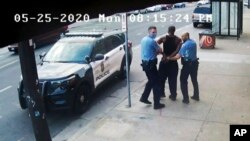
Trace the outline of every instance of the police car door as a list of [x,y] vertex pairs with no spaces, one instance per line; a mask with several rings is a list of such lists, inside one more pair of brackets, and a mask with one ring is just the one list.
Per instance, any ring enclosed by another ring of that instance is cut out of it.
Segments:
[[123,56],[124,56],[123,43],[121,39],[116,35],[111,35],[113,36],[108,36],[105,41],[105,46],[107,50],[107,54],[105,56],[105,60],[109,62],[110,66],[108,69],[109,69],[110,73],[110,75],[118,71],[120,71],[121,64]]
[[94,83],[95,87],[96,87],[108,77],[109,71],[107,68],[107,66],[109,66],[108,62],[105,60],[105,56],[104,59],[100,60],[97,60],[96,62],[95,57],[98,53],[99,54],[105,55],[107,52],[105,48],[104,39],[102,39],[98,41],[97,40],[96,44],[93,49],[91,56],[91,60],[92,60],[90,64],[92,67],[93,71]]

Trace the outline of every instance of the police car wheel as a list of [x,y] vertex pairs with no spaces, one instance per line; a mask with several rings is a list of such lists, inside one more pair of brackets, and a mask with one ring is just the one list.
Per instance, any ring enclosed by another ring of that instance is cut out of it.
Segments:
[[88,109],[89,105],[89,99],[90,91],[87,85],[83,84],[82,87],[76,96],[74,108],[74,113],[77,114],[81,114],[83,113]]
[[20,84],[18,92],[19,98],[20,107],[23,109],[26,109],[27,107],[27,103],[25,95],[25,89],[24,91],[23,80]]

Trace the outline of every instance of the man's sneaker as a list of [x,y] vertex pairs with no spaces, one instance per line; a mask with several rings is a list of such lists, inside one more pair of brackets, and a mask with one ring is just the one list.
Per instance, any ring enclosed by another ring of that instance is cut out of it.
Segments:
[[198,101],[199,101],[199,97],[195,96],[191,96],[191,99]]
[[160,109],[166,106],[164,105],[166,104],[162,104],[160,103],[156,105],[154,105],[154,109]]
[[183,101],[182,102],[186,104],[189,104],[189,100],[187,99],[183,99]]
[[171,95],[169,95],[169,99],[173,100],[171,101],[176,101],[176,97],[175,97]]
[[146,100],[140,99],[140,102],[147,104],[151,104],[153,103],[148,100]]

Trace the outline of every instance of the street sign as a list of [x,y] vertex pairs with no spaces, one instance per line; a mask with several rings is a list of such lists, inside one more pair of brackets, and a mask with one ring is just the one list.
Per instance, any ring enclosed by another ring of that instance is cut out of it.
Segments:
[[122,16],[122,31],[125,32],[127,31],[127,13],[123,13]]

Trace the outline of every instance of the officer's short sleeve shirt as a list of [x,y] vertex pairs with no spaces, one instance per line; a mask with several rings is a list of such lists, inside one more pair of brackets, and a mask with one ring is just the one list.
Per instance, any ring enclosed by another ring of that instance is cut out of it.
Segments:
[[160,47],[158,45],[154,39],[148,36],[144,37],[141,41],[141,59],[147,61],[151,60],[156,59],[157,55],[157,49],[158,51]]

